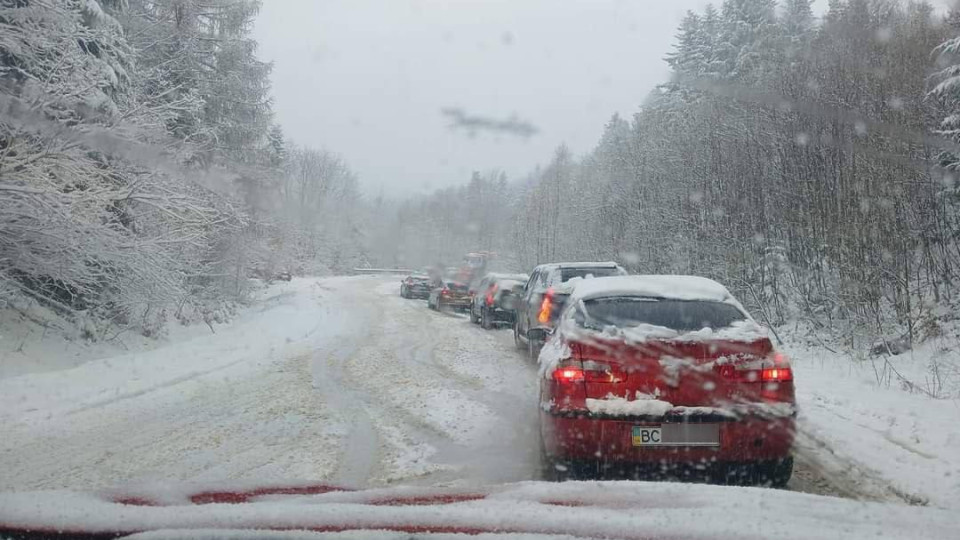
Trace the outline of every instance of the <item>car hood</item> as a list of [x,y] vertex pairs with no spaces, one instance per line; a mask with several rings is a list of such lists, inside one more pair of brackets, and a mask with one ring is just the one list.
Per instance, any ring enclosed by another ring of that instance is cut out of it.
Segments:
[[[355,490],[325,484],[162,486],[93,492],[55,491],[0,493],[0,537],[41,538],[56,536],[74,538],[109,538],[132,535],[144,538],[210,538],[269,537],[268,531],[302,531],[302,535],[364,531],[364,537],[397,538],[419,535],[487,534],[491,537],[514,537],[520,534],[572,538],[945,538],[955,533],[955,515],[943,509],[876,504],[767,489],[641,482],[569,482],[564,484],[525,482],[488,487],[401,487]],[[758,521],[757,508],[764,509]]]

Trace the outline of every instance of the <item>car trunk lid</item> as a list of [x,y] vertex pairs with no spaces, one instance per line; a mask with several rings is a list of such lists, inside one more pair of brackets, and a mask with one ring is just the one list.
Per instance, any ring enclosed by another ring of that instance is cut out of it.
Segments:
[[670,403],[675,407],[727,407],[731,404],[762,401],[761,390],[762,368],[772,366],[773,346],[767,337],[748,342],[720,340],[698,341],[668,340],[652,340],[641,343],[630,343],[622,339],[597,338],[578,343],[575,349],[586,373],[586,395],[587,399],[656,400]]

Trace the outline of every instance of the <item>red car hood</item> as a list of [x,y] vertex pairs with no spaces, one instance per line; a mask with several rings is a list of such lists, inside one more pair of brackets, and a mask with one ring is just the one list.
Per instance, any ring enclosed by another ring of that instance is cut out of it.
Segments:
[[138,534],[144,538],[238,538],[287,537],[297,530],[295,538],[353,532],[349,538],[409,538],[409,534],[426,535],[476,534],[510,537],[520,534],[558,538],[824,538],[945,538],[956,533],[954,515],[945,510],[860,502],[766,489],[636,482],[572,482],[561,484],[529,482],[484,488],[437,488],[403,487],[354,491],[326,485],[247,486],[234,484],[211,487],[167,486],[88,493],[64,491],[0,493],[0,538],[113,538]]

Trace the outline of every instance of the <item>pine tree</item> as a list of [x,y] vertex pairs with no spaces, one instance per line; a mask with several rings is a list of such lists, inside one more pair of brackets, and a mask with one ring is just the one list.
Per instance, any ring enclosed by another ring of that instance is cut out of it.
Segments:
[[756,83],[764,77],[763,71],[775,64],[771,57],[775,50],[776,20],[774,0],[725,0],[722,5],[721,14],[721,29],[717,49],[723,64],[722,77],[746,84]]
[[[960,145],[960,36],[955,36],[945,41],[934,49],[939,69],[930,79],[935,84],[928,94],[940,101],[948,112],[947,116],[942,119],[936,132]],[[945,151],[940,154],[939,159],[941,165],[952,171],[960,170],[960,151]],[[954,28],[960,31],[960,11],[953,10],[948,18]]]

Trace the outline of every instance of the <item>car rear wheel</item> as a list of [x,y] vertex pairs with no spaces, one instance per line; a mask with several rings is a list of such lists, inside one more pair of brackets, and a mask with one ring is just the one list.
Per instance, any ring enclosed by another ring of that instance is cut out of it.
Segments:
[[472,323],[477,324],[480,322],[480,319],[476,313],[475,307],[472,302],[471,304],[470,311],[470,320]]
[[785,488],[792,476],[794,464],[794,458],[791,456],[784,459],[764,462],[758,466],[758,484],[778,488]]
[[513,331],[515,343],[515,347],[519,350],[524,350],[524,345],[519,336],[518,322],[515,320],[513,324]]
[[555,482],[560,481],[563,479],[558,470],[556,461],[549,456],[546,451],[542,436],[538,436],[539,446],[539,454],[540,458],[539,467],[540,479],[549,482]]
[[537,362],[542,345],[539,341],[528,337],[527,342],[527,352],[529,359],[533,362]]

